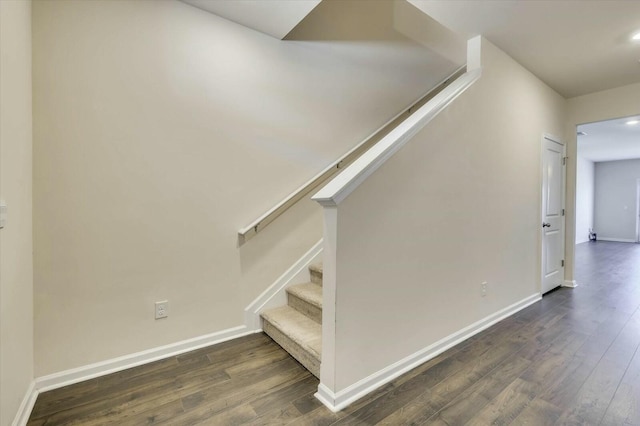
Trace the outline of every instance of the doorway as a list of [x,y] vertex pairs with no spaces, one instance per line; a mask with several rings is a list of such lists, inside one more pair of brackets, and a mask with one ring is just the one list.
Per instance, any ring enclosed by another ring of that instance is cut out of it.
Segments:
[[640,146],[640,122],[636,116],[585,124],[577,127],[576,214],[575,245],[602,241],[629,243],[636,243],[640,241]]
[[586,263],[602,265],[608,262],[609,252],[615,249],[619,256],[633,253],[633,249],[640,240],[640,143],[640,116],[636,115],[610,120],[577,125],[575,231],[574,249],[575,257],[574,276],[579,280],[586,280],[584,268],[588,269]]

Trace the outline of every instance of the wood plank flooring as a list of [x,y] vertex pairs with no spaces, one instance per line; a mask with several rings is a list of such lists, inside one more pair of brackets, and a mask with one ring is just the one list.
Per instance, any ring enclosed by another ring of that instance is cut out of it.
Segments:
[[640,244],[598,242],[578,245],[576,253],[578,289],[559,289],[548,294],[539,302],[407,373],[339,413],[332,413],[313,397],[319,382],[264,334],[256,334],[153,363],[41,394],[36,403],[28,425],[138,425],[151,424],[174,425],[485,425],[640,425]]

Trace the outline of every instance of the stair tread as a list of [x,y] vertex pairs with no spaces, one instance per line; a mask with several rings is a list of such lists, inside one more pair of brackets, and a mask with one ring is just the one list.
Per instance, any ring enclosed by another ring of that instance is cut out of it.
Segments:
[[305,301],[310,304],[322,309],[322,288],[319,284],[311,283],[300,284],[291,286],[292,287],[287,288],[287,292]]
[[321,344],[322,336],[321,325],[294,309],[288,306],[284,306],[262,312],[261,316],[273,326],[289,337],[292,340],[310,353],[314,357],[319,360],[321,355]]
[[322,274],[323,268],[323,263],[321,262],[319,263],[311,264],[309,267],[311,270],[319,272],[321,274]]

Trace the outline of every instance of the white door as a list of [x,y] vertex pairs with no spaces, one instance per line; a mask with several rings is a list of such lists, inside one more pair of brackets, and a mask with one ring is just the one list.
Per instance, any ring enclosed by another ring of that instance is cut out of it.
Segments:
[[542,165],[543,169],[542,178],[542,221],[541,225],[542,233],[542,293],[545,293],[563,284],[564,278],[564,178],[565,174],[564,165],[564,156],[565,148],[563,144],[545,135],[543,143]]

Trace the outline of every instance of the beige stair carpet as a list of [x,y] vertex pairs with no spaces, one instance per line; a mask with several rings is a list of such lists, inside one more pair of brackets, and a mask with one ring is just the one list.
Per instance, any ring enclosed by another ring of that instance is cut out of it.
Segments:
[[286,289],[288,304],[284,306],[262,312],[261,317],[263,321],[263,331],[313,374],[319,378],[320,372],[322,337],[322,330],[321,326],[322,320],[322,264],[309,266],[311,282],[292,286]]

